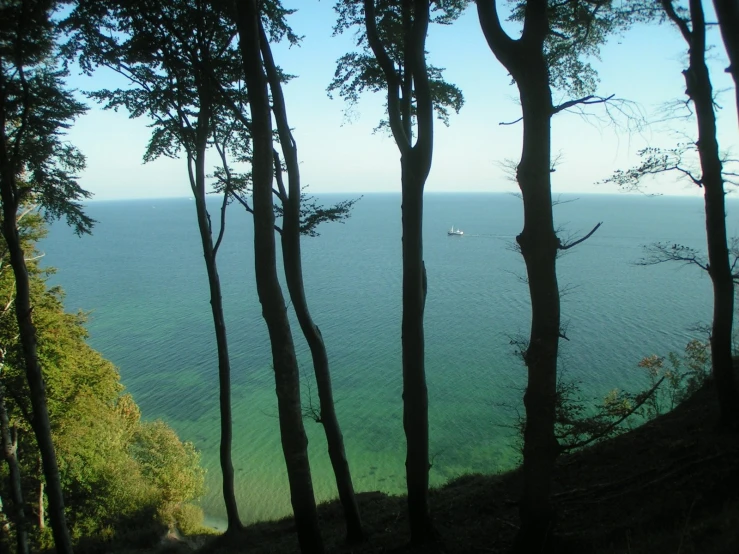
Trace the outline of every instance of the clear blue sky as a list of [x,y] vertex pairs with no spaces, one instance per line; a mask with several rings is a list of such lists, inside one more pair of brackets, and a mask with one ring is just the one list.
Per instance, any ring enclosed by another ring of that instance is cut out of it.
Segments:
[[[295,32],[305,37],[300,47],[275,46],[275,59],[288,73],[299,75],[285,89],[288,113],[298,146],[303,180],[313,192],[391,192],[400,190],[399,154],[391,137],[371,132],[383,114],[383,95],[366,95],[348,120],[344,101],[327,97],[325,90],[335,71],[335,60],[353,48],[352,36],[332,37],[333,0],[284,0],[285,6],[299,9],[290,19]],[[428,40],[429,62],[446,69],[445,76],[463,90],[466,103],[459,115],[452,115],[450,127],[435,125],[434,160],[426,191],[498,192],[518,190],[501,168],[501,161],[520,158],[521,125],[499,126],[498,122],[518,119],[517,89],[487,47],[473,6],[452,27],[431,26]],[[165,159],[142,165],[142,155],[149,136],[146,119],[129,120],[125,112],[105,112],[92,105],[89,113],[78,120],[68,137],[87,155],[88,164],[80,183],[98,199],[190,196],[184,160]],[[668,147],[695,137],[695,121],[658,123],[639,133],[618,132],[598,120],[584,121],[579,115],[564,113],[553,118],[553,153],[562,157],[552,180],[555,192],[619,192],[616,186],[597,183],[618,168],[626,168],[636,163],[636,151],[646,145]],[[602,61],[593,61],[601,77],[599,93],[636,101],[643,113],[655,121],[666,103],[685,100],[682,71],[686,64],[686,44],[673,26],[638,26],[621,37],[615,37],[602,50]],[[733,82],[723,70],[728,65],[717,28],[709,31],[709,40],[714,46],[709,53],[714,87],[719,93],[719,139],[722,150],[735,151],[739,143],[739,129],[733,97]],[[85,91],[122,84],[110,75],[100,72],[91,78],[74,74],[69,78],[69,85]],[[695,186],[669,179],[651,186],[649,191],[667,194],[701,194]],[[592,113],[602,117],[602,107],[592,106]],[[709,2],[705,2],[709,20],[713,18]],[[555,102],[568,99],[555,93]]]

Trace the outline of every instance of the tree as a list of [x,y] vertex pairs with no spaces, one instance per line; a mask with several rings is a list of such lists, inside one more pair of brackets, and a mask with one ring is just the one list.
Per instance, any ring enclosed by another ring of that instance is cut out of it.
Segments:
[[0,141],[0,197],[2,201],[2,233],[7,246],[15,278],[15,307],[33,413],[32,425],[41,454],[49,504],[49,514],[57,551],[64,554],[73,552],[64,512],[64,501],[47,409],[45,385],[38,357],[28,272],[16,221],[20,207],[29,202],[40,203],[48,217],[65,217],[78,233],[88,233],[94,221],[84,215],[79,200],[90,196],[77,184],[76,175],[84,166],[84,158],[79,151],[63,139],[63,133],[85,109],[64,86],[65,69],[59,69],[55,60],[58,27],[52,19],[52,13],[60,4],[54,0],[13,0],[0,6]]
[[[196,213],[209,285],[210,301],[218,353],[219,401],[221,417],[220,458],[223,481],[223,495],[227,513],[229,534],[242,528],[234,490],[234,472],[232,460],[231,369],[219,274],[216,257],[225,232],[226,210],[231,190],[224,191],[219,228],[214,232],[206,203],[207,187],[206,152],[220,134],[238,135],[241,158],[248,157],[248,134],[231,120],[225,107],[218,102],[217,94],[230,94],[241,105],[246,99],[233,84],[237,82],[238,52],[232,42],[234,26],[224,23],[221,11],[197,1],[179,0],[166,6],[158,2],[122,1],[115,3],[100,3],[96,1],[81,1],[68,23],[77,33],[68,46],[73,51],[80,50],[82,66],[89,71],[95,66],[107,67],[127,78],[134,88],[96,91],[91,96],[111,109],[125,108],[135,117],[147,115],[153,120],[153,132],[143,160],[150,161],[162,156],[175,157],[185,151],[190,186],[195,200]],[[214,83],[217,74],[221,84]]]
[[[52,436],[59,461],[60,480],[66,501],[65,512],[72,541],[110,540],[122,529],[170,526],[188,523],[186,516],[197,509],[188,502],[201,494],[204,473],[198,464],[199,456],[190,443],[182,443],[173,431],[160,422],[141,422],[139,409],[129,394],[124,394],[116,368],[86,344],[85,315],[64,313],[63,293],[59,287],[47,288],[44,280],[54,271],[39,268],[35,242],[45,234],[41,218],[33,209],[25,208],[18,223],[22,249],[26,252],[38,345],[38,355],[47,389],[47,400]],[[4,349],[2,380],[8,428],[14,431],[8,444],[17,446],[15,459],[22,476],[20,495],[13,491],[12,466],[0,467],[0,496],[26,499],[13,505],[25,514],[30,546],[35,551],[52,547],[44,521],[45,494],[43,476],[38,467],[39,451],[32,434],[32,407],[23,373],[24,360],[22,346],[19,341],[17,320],[8,313],[0,318],[0,342]],[[0,271],[0,298],[13,300],[15,287],[12,271]],[[0,268],[8,268],[9,252],[0,239]],[[20,530],[16,524],[14,531],[18,540]]]
[[324,550],[318,520],[307,448],[307,440],[302,418],[298,364],[283,294],[277,277],[273,201],[273,137],[268,87],[261,50],[260,25],[260,8],[256,0],[236,0],[236,18],[243,65],[243,73],[248,95],[251,116],[253,211],[256,284],[263,315],[269,332],[277,393],[280,430],[299,544],[303,554],[321,554]]
[[730,64],[726,71],[731,74],[735,85],[735,92],[737,112],[739,118],[739,33],[736,32],[739,27],[739,4],[734,0],[713,0],[713,4],[717,15],[721,33]]
[[372,0],[343,0],[334,7],[339,17],[335,29],[335,34],[356,27],[361,53],[348,53],[339,60],[335,77],[329,87],[329,93],[335,91],[351,102],[356,102],[362,92],[387,90],[387,119],[381,122],[379,128],[389,129],[401,154],[403,295],[402,326],[403,420],[407,443],[406,472],[411,543],[422,544],[434,541],[435,534],[428,506],[429,459],[428,398],[425,370],[424,328],[423,323],[427,286],[422,237],[424,186],[430,171],[433,151],[433,111],[446,123],[449,107],[458,112],[464,102],[461,91],[441,78],[442,69],[427,65],[425,46],[429,22],[450,23],[460,14],[467,2],[457,1],[436,4],[426,0],[396,0],[376,2]]
[[[524,209],[524,229],[516,238],[526,265],[532,312],[530,337],[522,356],[528,371],[528,383],[524,397],[526,416],[523,459],[523,493],[519,506],[521,525],[516,541],[516,550],[520,552],[542,551],[549,546],[555,517],[550,501],[552,473],[559,448],[555,434],[557,369],[557,357],[560,335],[560,301],[556,267],[558,251],[577,245],[593,233],[597,227],[583,238],[566,244],[558,238],[553,222],[551,186],[551,119],[555,114],[582,104],[602,103],[609,100],[593,96],[597,78],[594,69],[580,58],[585,55],[597,55],[598,46],[620,21],[610,3],[551,2],[547,0],[528,0],[514,4],[511,19],[524,23],[520,38],[514,40],[503,29],[495,0],[477,0],[479,20],[490,49],[508,71],[519,89],[523,126],[523,145],[521,159],[516,169],[516,178],[522,193]],[[555,106],[552,99],[552,88],[560,88],[578,97]]]
[[329,454],[346,523],[347,543],[357,543],[365,538],[345,450],[343,438],[334,404],[328,356],[321,332],[313,319],[309,309],[304,288],[300,244],[301,234],[313,234],[316,226],[325,220],[340,220],[346,217],[355,201],[345,201],[327,210],[318,208],[314,205],[308,207],[310,218],[306,226],[301,215],[301,203],[304,207],[300,182],[300,174],[296,144],[289,127],[280,74],[273,58],[268,36],[260,19],[260,46],[272,99],[272,110],[274,114],[280,145],[284,155],[288,178],[288,186],[283,185],[281,161],[275,152],[274,161],[278,194],[282,209],[282,228],[280,232],[284,268],[290,299],[302,331],[310,348],[320,403],[320,421],[325,431]]
[[[9,509],[10,518],[15,527],[17,554],[28,554],[29,550],[27,526],[25,515],[25,503],[23,497],[21,474],[17,456],[17,450],[18,444],[16,428],[11,428],[7,412],[5,388],[0,380],[0,428],[3,454],[8,466],[9,480],[12,504]],[[0,371],[4,365],[4,351],[0,349]],[[2,316],[8,313],[6,309]]]
[[[719,425],[726,428],[739,427],[739,395],[734,376],[732,356],[732,335],[734,311],[734,264],[731,259],[726,227],[725,183],[727,179],[719,149],[712,83],[706,61],[706,22],[701,0],[690,0],[688,13],[678,9],[672,0],[660,0],[660,4],[666,18],[678,28],[688,46],[689,56],[688,68],[683,71],[686,83],[686,94],[695,107],[695,115],[698,128],[698,139],[694,145],[681,145],[673,149],[665,150],[650,148],[641,151],[642,165],[627,171],[618,171],[609,180],[634,189],[645,176],[671,171],[682,174],[704,190],[704,197],[708,262],[703,262],[695,251],[680,245],[654,245],[647,263],[653,263],[672,259],[696,264],[708,271],[713,287],[713,314],[710,338],[712,370],[720,407]],[[687,154],[695,151],[699,154],[700,170],[698,175],[684,160]]]

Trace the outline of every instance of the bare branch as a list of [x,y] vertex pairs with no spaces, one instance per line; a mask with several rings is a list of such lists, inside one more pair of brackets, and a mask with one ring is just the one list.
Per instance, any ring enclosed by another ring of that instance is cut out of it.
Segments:
[[598,433],[582,441],[568,444],[564,444],[560,447],[562,451],[568,451],[584,447],[604,437],[606,437],[624,421],[642,407],[654,394],[665,379],[663,375],[654,385],[654,386],[643,394],[639,395],[638,401],[627,411],[621,417],[610,424]]
[[581,98],[568,101],[553,107],[552,111],[552,115],[571,108],[577,105],[584,105],[603,104],[608,102],[614,98],[616,94],[612,94],[607,97],[602,97],[594,95],[588,95]]
[[500,127],[501,126],[505,126],[517,124],[523,120],[523,116],[522,116],[517,119],[513,121],[505,122],[499,122]]
[[560,244],[559,249],[562,250],[567,250],[583,242],[589,238],[599,229],[603,222],[598,222],[600,223],[596,224],[592,230],[584,236],[572,242]]
[[644,266],[661,264],[665,262],[674,261],[681,262],[688,265],[696,265],[705,271],[709,271],[709,266],[707,262],[699,252],[693,248],[675,243],[655,243],[644,247],[645,257],[638,261],[636,265]]

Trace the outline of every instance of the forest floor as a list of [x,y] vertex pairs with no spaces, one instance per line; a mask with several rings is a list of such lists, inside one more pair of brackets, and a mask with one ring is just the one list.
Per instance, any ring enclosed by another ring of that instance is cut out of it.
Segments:
[[[739,435],[719,432],[714,428],[717,412],[714,390],[706,387],[672,411],[622,435],[577,452],[560,457],[554,477],[553,502],[559,517],[556,531],[562,553],[645,554],[735,554],[739,553]],[[520,493],[520,473],[516,471],[492,476],[466,475],[430,493],[431,512],[441,539],[439,548],[409,549],[405,497],[363,492],[357,498],[369,537],[366,543],[349,547],[342,542],[344,529],[341,508],[337,501],[319,506],[319,515],[328,554],[367,554],[396,552],[501,553],[509,551],[518,526],[517,499]],[[292,554],[299,551],[291,519],[252,525],[236,537],[192,537],[162,542],[157,549],[160,553],[198,552],[204,554],[247,552],[258,554]]]

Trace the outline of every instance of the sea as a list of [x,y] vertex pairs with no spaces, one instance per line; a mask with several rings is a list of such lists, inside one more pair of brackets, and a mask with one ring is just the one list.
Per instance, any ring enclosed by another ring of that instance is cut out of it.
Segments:
[[[49,283],[65,288],[67,310],[89,312],[89,343],[118,366],[123,384],[138,402],[146,419],[162,419],[201,451],[208,493],[200,500],[208,524],[222,528],[225,519],[218,460],[219,428],[217,361],[206,274],[192,199],[91,201],[85,209],[97,222],[92,235],[79,238],[61,222],[52,223],[48,237],[40,245],[44,265],[58,268]],[[434,487],[467,473],[495,473],[511,469],[521,460],[516,425],[527,375],[515,345],[529,334],[530,310],[524,263],[514,244],[522,225],[522,202],[515,194],[426,194],[424,214],[424,253],[428,282],[425,327],[430,429],[431,482]],[[697,267],[671,263],[641,267],[644,246],[661,240],[705,250],[703,198],[631,195],[564,195],[556,198],[555,219],[561,237],[574,240],[602,221],[595,235],[558,258],[564,333],[559,364],[563,378],[580,382],[585,397],[595,405],[612,389],[640,390],[647,378],[637,364],[646,355],[681,352],[690,338],[706,338],[696,327],[710,323],[712,295],[709,277]],[[357,203],[349,220],[320,227],[320,236],[302,239],[306,297],[328,348],[337,407],[356,490],[401,493],[404,488],[405,443],[402,425],[401,324],[401,203],[399,194],[365,194]],[[232,364],[234,431],[233,453],[238,503],[244,523],[278,518],[291,513],[285,466],[280,447],[274,379],[267,334],[255,288],[252,217],[236,204],[227,209],[225,236],[218,255]],[[322,426],[306,419],[315,494],[319,502],[337,497]],[[318,403],[308,348],[293,318],[305,405]],[[728,233],[739,236],[739,200],[728,200]],[[219,225],[219,197],[208,199],[215,229]],[[330,204],[360,195],[319,195],[320,202]],[[451,226],[462,229],[464,236],[448,236]]]

